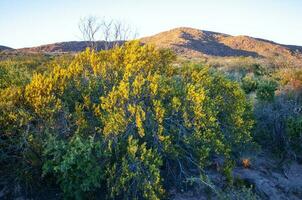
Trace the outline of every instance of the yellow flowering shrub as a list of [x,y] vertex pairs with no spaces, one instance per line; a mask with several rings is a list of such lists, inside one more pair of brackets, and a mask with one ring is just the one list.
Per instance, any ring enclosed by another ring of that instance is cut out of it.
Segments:
[[[24,90],[18,90],[18,95],[24,98],[23,106],[34,116],[27,122],[34,135],[40,138],[40,145],[44,158],[43,163],[44,175],[54,176],[58,181],[67,197],[80,196],[84,198],[86,193],[92,193],[98,190],[104,191],[105,198],[114,199],[160,199],[164,197],[165,190],[174,185],[179,185],[190,176],[203,173],[203,168],[211,164],[213,155],[220,155],[227,160],[231,159],[233,152],[241,148],[250,141],[250,130],[252,126],[249,107],[243,91],[234,83],[202,66],[184,66],[178,69],[173,66],[175,55],[168,50],[156,50],[153,46],[140,44],[136,40],[107,51],[98,52],[87,50],[77,55],[68,67],[61,68],[57,67],[48,75],[36,74]],[[79,159],[83,153],[83,160]],[[91,173],[97,173],[96,177]]]

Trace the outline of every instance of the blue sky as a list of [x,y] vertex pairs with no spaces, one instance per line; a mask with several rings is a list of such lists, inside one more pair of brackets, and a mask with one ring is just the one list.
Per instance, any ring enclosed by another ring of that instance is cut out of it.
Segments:
[[145,36],[150,35],[176,27],[183,26],[225,33],[235,35],[247,35],[272,40],[280,43],[302,45],[302,0],[123,0],[16,0],[0,0],[0,45],[4,45],[16,48],[32,46],[62,41],[81,40],[78,28],[78,23],[81,17],[92,15],[103,17],[117,19],[126,22],[137,29],[139,36]]

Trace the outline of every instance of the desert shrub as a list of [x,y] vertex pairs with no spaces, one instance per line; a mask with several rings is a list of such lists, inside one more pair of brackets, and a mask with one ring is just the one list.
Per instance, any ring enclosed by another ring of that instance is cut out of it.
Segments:
[[[256,117],[255,136],[256,140],[266,149],[270,149],[271,150],[279,155],[286,156],[296,159],[299,154],[300,149],[299,145],[300,141],[298,132],[299,128],[299,120],[301,113],[301,98],[300,83],[299,79],[300,75],[299,70],[294,68],[287,68],[276,70],[272,77],[275,79],[267,78],[259,81],[259,85],[256,91],[258,100],[255,105],[255,119]],[[278,84],[278,89],[275,93],[277,86]]]
[[263,76],[267,74],[268,74],[267,69],[260,64],[258,63],[256,63],[252,65],[252,69],[253,73],[257,76]]
[[292,153],[295,158],[297,158],[301,159],[302,149],[302,117],[300,116],[295,116],[288,119],[286,125],[286,130],[288,137],[288,147],[291,151],[289,152]]
[[258,99],[262,101],[271,101],[273,100],[275,96],[275,92],[277,89],[277,83],[273,80],[269,80],[264,79],[259,82],[256,92],[257,98]]
[[258,84],[257,80],[252,76],[244,76],[246,77],[242,78],[241,82],[241,86],[246,93],[248,94],[252,92],[256,91]]
[[0,89],[2,89],[13,86],[20,86],[24,85],[28,83],[30,79],[30,73],[26,66],[23,65],[16,62],[8,61],[0,61]]
[[24,86],[29,83],[34,73],[48,74],[53,70],[55,66],[59,66],[62,68],[66,68],[70,63],[73,57],[74,56],[68,55],[59,55],[55,56],[39,55],[32,54],[28,55],[23,55],[9,56],[9,58],[0,61],[0,89],[3,89],[7,87],[18,86]]
[[[17,137],[26,131],[27,149],[42,157],[41,164],[33,166],[31,157],[26,161],[31,168],[43,166],[44,178],[53,177],[61,187],[66,197],[75,198],[84,198],[101,190],[110,199],[160,199],[170,187],[179,185],[189,177],[203,175],[203,169],[212,164],[212,157],[221,156],[226,164],[226,174],[230,174],[232,158],[247,148],[251,142],[250,131],[253,125],[251,107],[239,85],[229,80],[219,73],[211,71],[206,67],[198,65],[190,65],[179,68],[173,67],[172,63],[176,56],[168,50],[157,50],[151,46],[142,46],[137,42],[131,42],[111,50],[98,52],[87,50],[77,55],[69,66],[56,66],[49,74],[34,74],[29,84],[18,89],[19,92],[11,97],[12,106],[3,110],[4,116],[1,120],[2,135],[13,134]],[[16,149],[19,154],[24,155],[24,150]],[[1,91],[4,100],[6,91]],[[7,123],[7,119],[12,119],[11,123]],[[7,137],[3,142],[7,144]]]
[[262,145],[265,149],[269,149],[281,155],[293,156],[295,144],[299,143],[299,134],[296,132],[299,131],[300,108],[301,106],[298,102],[293,99],[289,98],[285,95],[277,96],[274,101],[268,102],[263,102],[256,104],[254,109],[256,125],[254,130],[255,136],[254,136],[257,142]]
[[300,86],[301,88],[302,80],[302,70],[298,68],[299,69],[285,69],[281,70],[276,73],[279,78],[281,83],[284,85],[292,85],[293,87],[298,86],[296,87]]
[[279,82],[282,87],[282,91],[281,92],[286,94],[291,97],[296,99],[301,102],[302,102],[302,70],[298,68],[289,68],[287,69],[282,69],[276,72],[274,75]]

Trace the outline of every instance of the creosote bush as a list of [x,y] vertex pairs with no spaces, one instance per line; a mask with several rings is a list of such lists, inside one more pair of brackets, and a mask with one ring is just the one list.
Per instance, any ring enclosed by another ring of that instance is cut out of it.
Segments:
[[[4,154],[22,156],[17,162],[23,163],[28,169],[41,168],[43,177],[53,177],[60,186],[66,198],[86,198],[100,191],[108,199],[159,199],[164,198],[168,189],[173,186],[177,186],[193,175],[202,175],[205,167],[211,165],[213,157],[220,156],[228,163],[232,163],[233,156],[247,148],[251,141],[250,131],[252,127],[251,108],[238,84],[230,81],[220,74],[210,71],[207,67],[191,65],[177,68],[172,65],[175,55],[168,50],[158,50],[148,45],[142,46],[137,42],[130,42],[122,46],[106,51],[96,52],[88,50],[77,55],[68,67],[57,66],[47,75],[35,74],[30,83],[23,87],[15,87],[16,92],[7,96],[8,89],[1,90],[0,103],[1,121],[1,148]],[[12,164],[8,159],[2,162],[6,165]],[[226,167],[226,172],[230,173],[230,169]],[[28,150],[33,156],[28,157]],[[11,136],[17,139],[12,142]]]

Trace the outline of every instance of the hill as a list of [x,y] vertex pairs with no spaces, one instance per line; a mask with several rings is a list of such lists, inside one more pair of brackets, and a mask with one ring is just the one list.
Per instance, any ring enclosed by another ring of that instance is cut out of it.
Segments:
[[[57,53],[76,52],[83,51],[88,47],[90,43],[87,41],[67,41],[69,42],[64,42],[49,44],[39,46],[35,47],[24,48],[18,49],[18,51],[28,53]],[[96,43],[95,41],[98,50],[105,49],[106,42],[104,41],[97,41]],[[108,46],[112,46],[114,42],[108,42],[107,44]],[[119,43],[121,43],[121,41],[116,41]]]
[[234,36],[226,34],[200,30],[191,28],[181,27],[182,28],[177,28],[157,34],[153,36],[147,37],[140,39],[144,43],[152,43],[159,47],[167,48],[171,48],[178,54],[185,57],[192,58],[203,56],[219,56],[223,57],[228,56],[241,56],[264,57],[266,58],[271,57],[280,56],[289,59],[302,59],[302,47],[298,46],[284,45],[262,39],[245,36]]
[[5,46],[0,45],[0,51],[9,50],[14,50],[12,48]]
[[[212,56],[223,57],[229,57],[248,56],[258,58],[280,58],[278,59],[302,64],[302,47],[300,46],[278,44],[272,41],[246,36],[234,36],[222,33],[207,31],[184,27],[180,27],[168,31],[162,32],[152,36],[139,39],[142,43],[153,44],[160,48],[172,48],[179,56],[191,59],[192,58],[208,57]],[[44,45],[34,47],[17,49],[16,52],[29,53],[60,53],[77,52],[85,50],[89,44],[87,41],[70,41],[68,42],[63,42]],[[96,41],[97,49],[105,49],[105,41]],[[113,42],[108,45],[112,46]],[[3,48],[9,49],[7,46]]]

